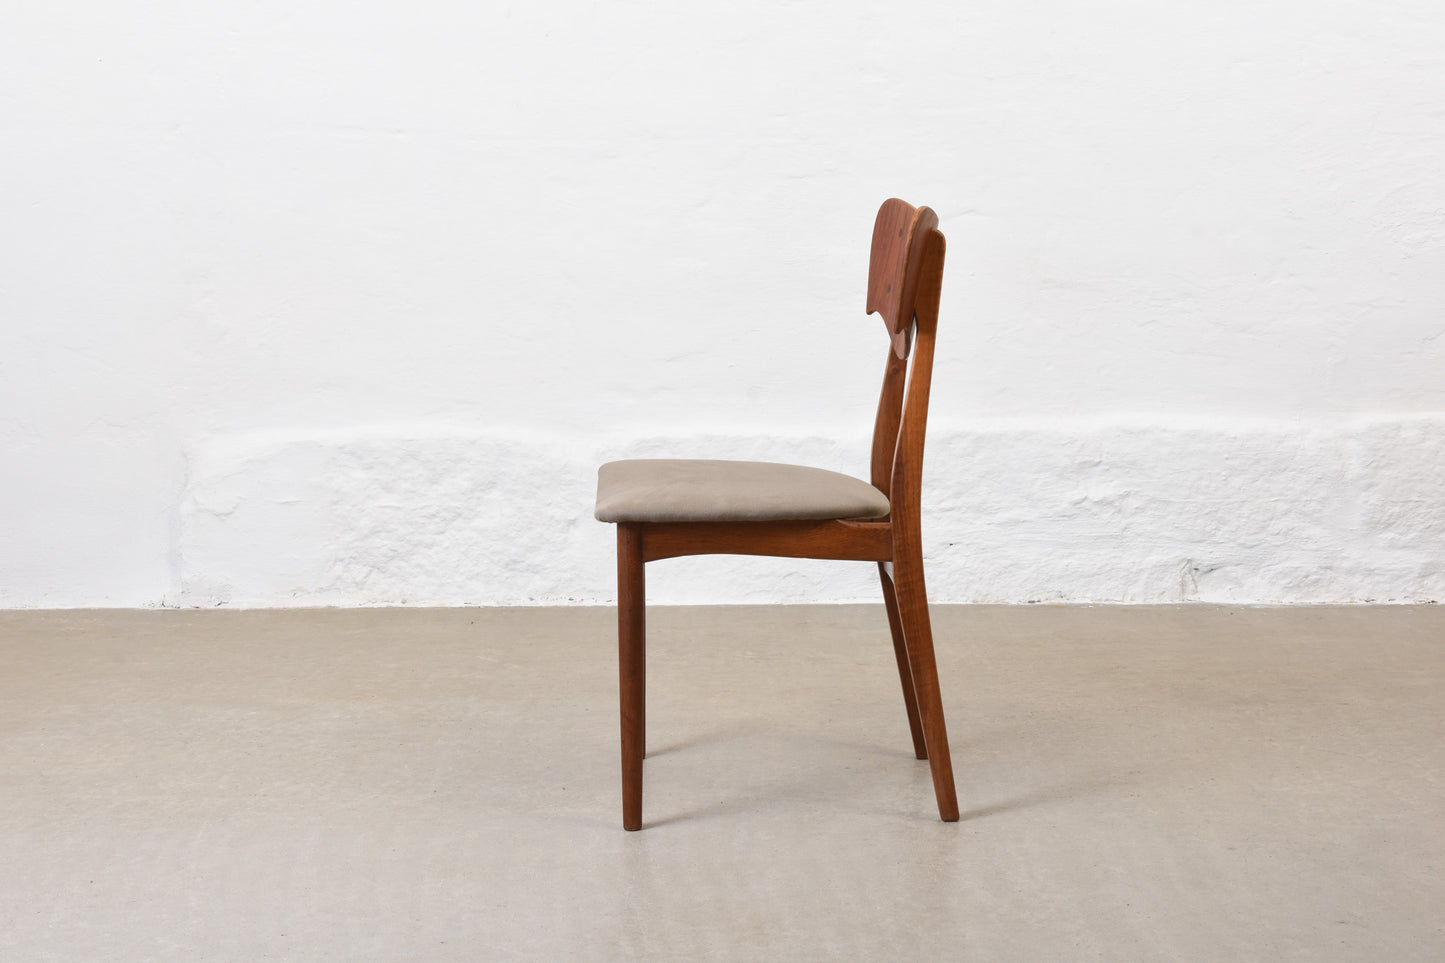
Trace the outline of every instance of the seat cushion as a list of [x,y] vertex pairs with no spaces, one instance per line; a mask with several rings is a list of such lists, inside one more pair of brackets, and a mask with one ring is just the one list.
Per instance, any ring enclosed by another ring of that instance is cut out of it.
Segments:
[[609,462],[600,467],[595,517],[603,522],[743,521],[814,519],[877,518],[890,511],[889,499],[872,485],[847,475],[811,467],[742,461],[645,459]]

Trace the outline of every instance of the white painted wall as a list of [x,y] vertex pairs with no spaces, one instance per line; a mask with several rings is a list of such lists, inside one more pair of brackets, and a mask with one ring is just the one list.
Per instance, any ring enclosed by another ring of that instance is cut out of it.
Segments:
[[[490,4],[21,2],[0,17],[0,606],[604,601],[612,596],[611,528],[590,520],[592,471],[607,456],[678,452],[809,461],[860,473],[885,341],[878,321],[861,313],[872,212],[890,194],[936,207],[949,243],[926,493],[931,595],[938,599],[1438,600],[1445,589],[1445,8],[1436,2],[976,3]],[[657,601],[873,598],[868,566],[699,558],[649,566]]]

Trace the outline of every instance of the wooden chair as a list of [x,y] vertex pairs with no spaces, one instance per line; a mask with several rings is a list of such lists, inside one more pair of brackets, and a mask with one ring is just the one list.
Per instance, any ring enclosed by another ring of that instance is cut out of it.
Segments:
[[633,460],[605,463],[599,472],[596,518],[617,524],[617,545],[623,825],[629,831],[642,827],[642,776],[645,751],[645,563],[677,556],[727,554],[872,561],[877,562],[915,754],[929,760],[940,817],[949,822],[959,817],[929,620],[920,536],[920,479],[945,244],[935,212],[891,198],[880,207],[873,232],[865,310],[882,316],[891,338],[873,437],[870,484],[842,474],[798,466],[735,461]]

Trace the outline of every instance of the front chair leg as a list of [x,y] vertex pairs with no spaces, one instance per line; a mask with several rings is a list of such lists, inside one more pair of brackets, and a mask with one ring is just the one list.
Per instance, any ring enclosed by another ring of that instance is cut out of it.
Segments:
[[618,527],[618,605],[623,827],[631,832],[642,828],[642,782],[645,747],[645,583],[641,525],[634,523],[620,523]]
[[923,572],[921,552],[903,552],[894,562],[894,583],[931,770],[940,817],[944,821],[958,821],[959,811],[937,673]]

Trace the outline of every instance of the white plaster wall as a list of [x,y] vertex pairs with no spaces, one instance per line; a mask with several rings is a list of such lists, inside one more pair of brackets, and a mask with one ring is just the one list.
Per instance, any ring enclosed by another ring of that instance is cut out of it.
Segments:
[[[1445,514],[1438,503],[1445,466],[1445,421],[1433,418],[1278,423],[1220,418],[1177,420],[1166,426],[1139,419],[1005,420],[936,432],[925,483],[929,580],[935,599],[982,601],[1417,601],[1445,597]],[[177,604],[522,603],[607,600],[614,593],[613,528],[592,521],[588,512],[596,464],[607,458],[671,453],[797,461],[846,471],[867,461],[865,437],[693,435],[682,438],[582,439],[568,435],[519,438],[459,428],[389,426],[323,434],[269,433],[215,439],[193,453],[182,527]],[[711,559],[671,559],[648,566],[650,596],[678,602],[872,600],[878,592],[875,566],[863,563]]]
[[[861,309],[868,232],[877,202],[892,194],[935,206],[950,241],[926,491],[931,595],[942,600],[1193,598],[1268,601],[1440,598],[1445,531],[1445,7],[1427,2],[820,4],[124,4],[10,4],[0,54],[0,606],[604,601],[611,596],[610,528],[590,521],[591,473],[602,457],[668,452],[788,458],[861,472],[884,337]],[[873,598],[868,566],[703,559],[650,565],[650,592],[658,601]]]

